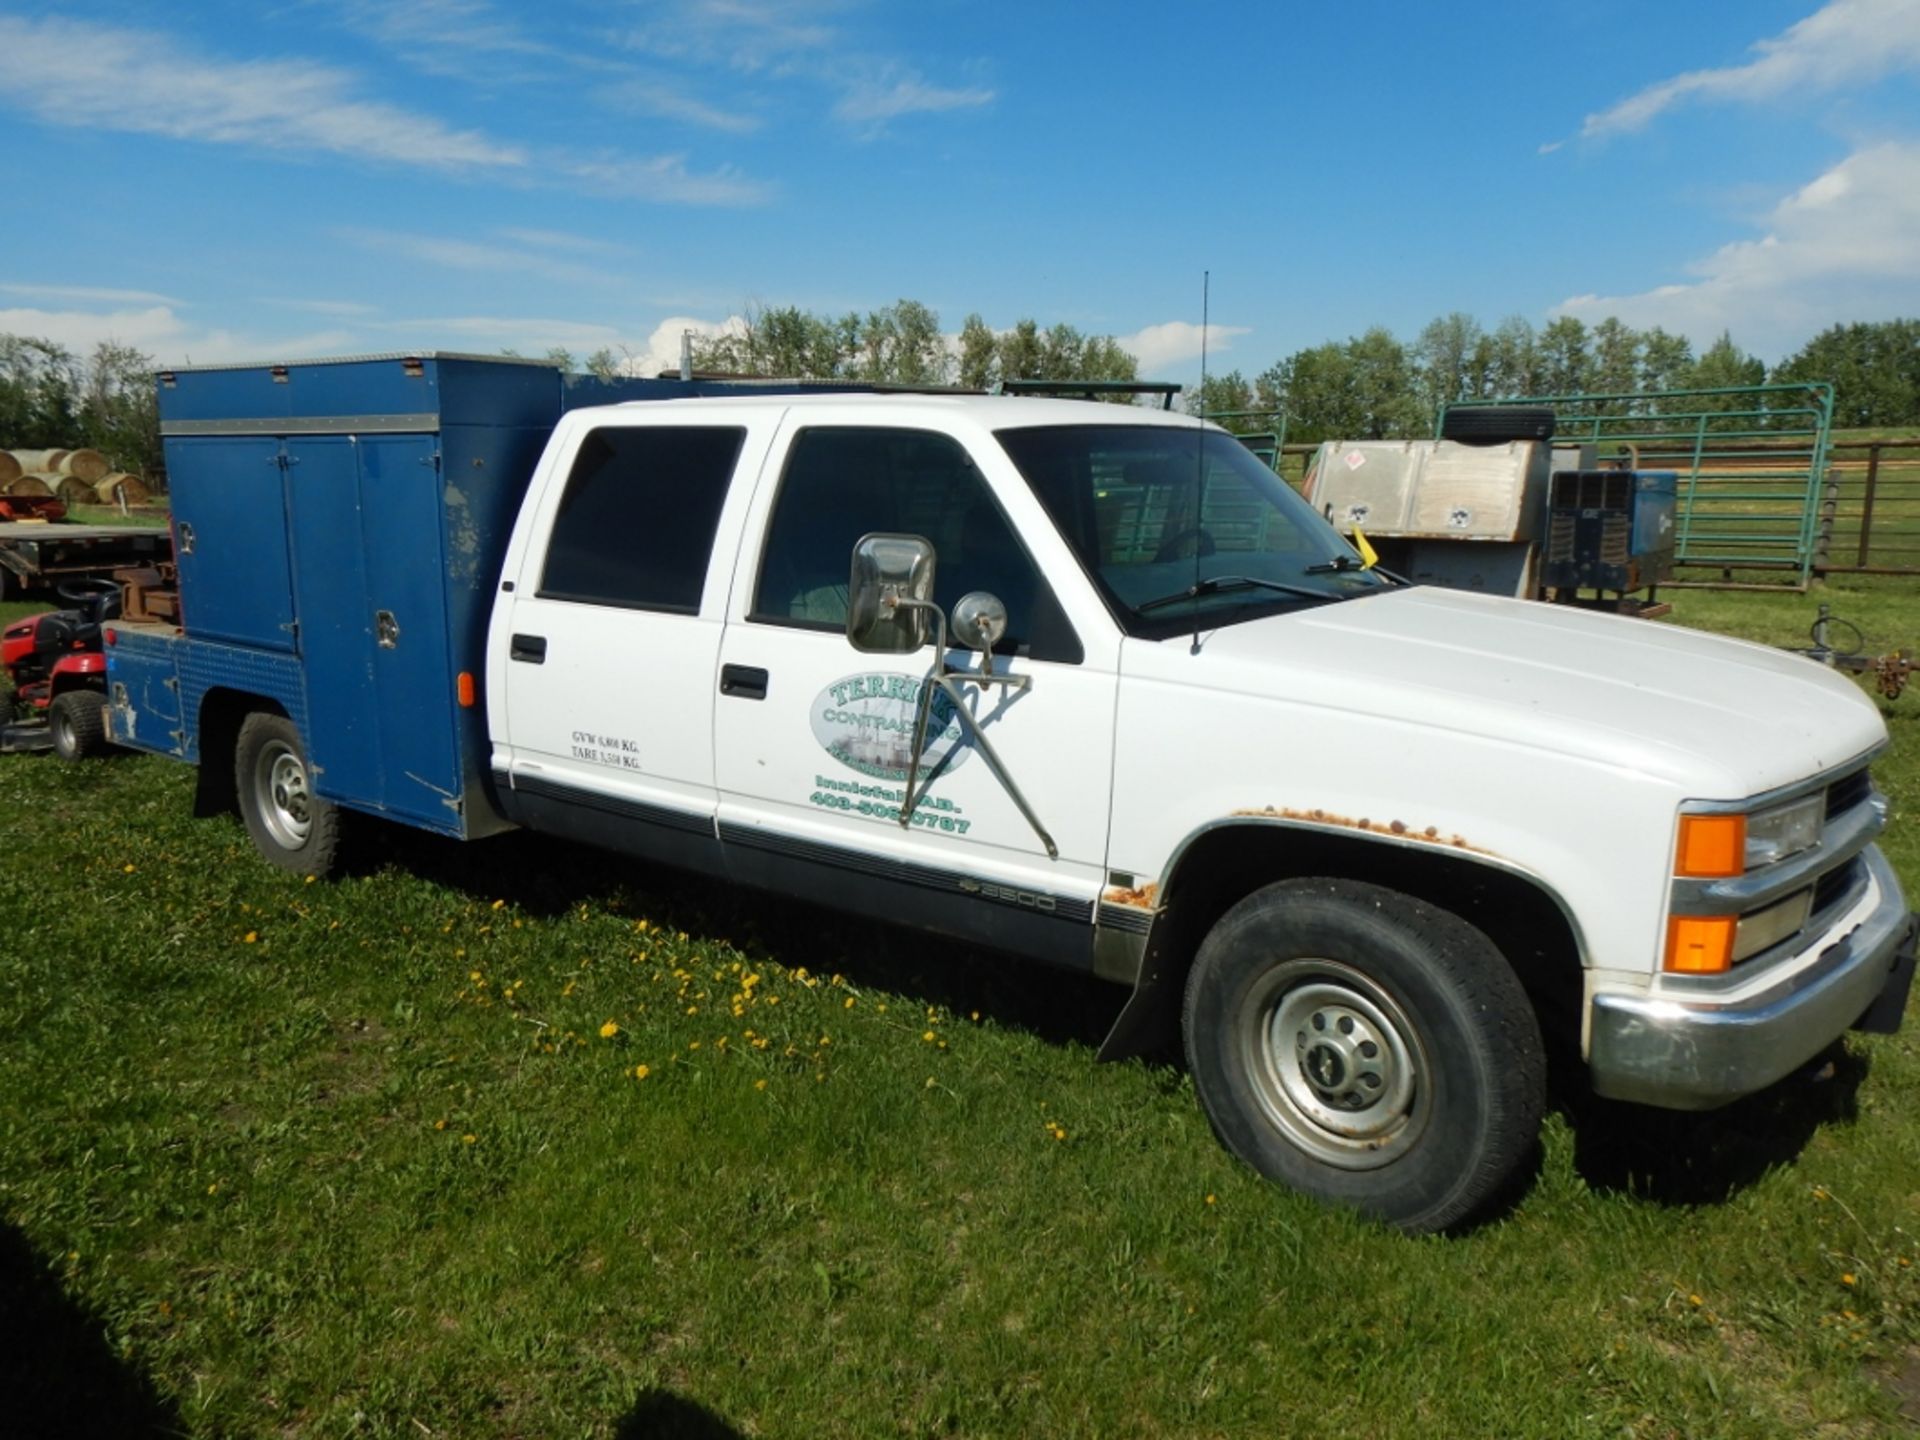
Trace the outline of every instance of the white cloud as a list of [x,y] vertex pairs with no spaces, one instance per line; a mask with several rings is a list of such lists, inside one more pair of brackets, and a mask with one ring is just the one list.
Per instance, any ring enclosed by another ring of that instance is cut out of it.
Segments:
[[526,186],[562,182],[594,193],[655,202],[722,206],[756,204],[768,197],[769,188],[726,169],[711,175],[689,173],[683,155],[644,157],[532,149],[475,131],[452,128],[430,115],[356,97],[356,77],[342,70],[300,60],[243,60],[192,53],[161,33],[54,18],[30,20],[0,15],[0,105],[23,109],[49,125],[163,135],[177,139],[281,151],[320,153],[464,176],[486,175]]
[[870,135],[882,129],[888,121],[916,113],[935,113],[986,106],[996,98],[993,90],[982,88],[949,88],[929,84],[913,73],[859,81],[850,86],[834,109],[834,117]]
[[164,295],[145,291],[76,286],[15,284],[0,284],[0,293],[28,299],[73,301],[98,303],[167,306],[178,307],[185,302]]
[[526,227],[499,227],[493,233],[519,244],[536,248],[576,253],[613,256],[630,253],[623,247],[610,242],[566,232]]
[[763,205],[773,196],[773,186],[743,177],[730,166],[709,175],[690,174],[683,155],[644,157],[606,155],[595,157],[556,157],[555,168],[580,183],[580,187],[613,197],[720,207]]
[[0,310],[0,332],[48,338],[82,355],[104,340],[128,345],[152,355],[157,365],[296,358],[337,351],[352,339],[349,331],[331,330],[277,336],[242,333],[222,328],[206,328],[184,321],[171,305],[106,311],[52,310],[21,308]]
[[363,249],[400,256],[434,267],[474,272],[534,276],[560,283],[600,286],[624,285],[626,276],[542,253],[528,245],[514,246],[469,239],[398,232],[362,227],[337,227],[332,234]]
[[379,314],[377,307],[366,303],[317,299],[274,298],[264,302],[284,308],[308,313],[345,318],[362,318]]
[[[1131,335],[1114,337],[1117,343],[1134,356],[1142,372],[1150,376],[1151,372],[1179,362],[1199,357],[1202,351],[1202,326],[1184,321],[1175,321],[1147,327]],[[1205,327],[1206,348],[1209,357],[1230,348],[1233,337],[1251,333],[1249,328],[1210,324]]]
[[683,316],[669,317],[658,324],[645,341],[634,350],[631,372],[647,378],[670,372],[677,375],[680,363],[681,339],[683,332],[692,331],[698,339],[712,339],[718,336],[744,334],[746,329],[745,317],[735,315],[722,322],[711,322]]
[[1853,154],[1774,206],[1757,237],[1731,243],[1689,267],[1698,278],[1623,296],[1578,295],[1563,302],[1555,311],[1594,320],[1611,314],[1634,326],[1660,325],[1705,342],[1727,329],[1744,347],[1773,357],[1837,321],[1879,319],[1920,310],[1920,142],[1881,144]]
[[0,102],[18,106],[51,124],[125,131],[281,150],[315,151],[431,169],[518,169],[529,162],[525,150],[396,106],[357,98],[350,75],[308,61],[237,60],[192,54],[162,34],[55,18],[32,20],[0,16]]
[[680,88],[649,77],[634,76],[595,89],[592,93],[595,100],[605,107],[634,114],[679,121],[727,133],[742,134],[757,130],[762,122],[758,117],[741,111],[722,109],[687,94]]
[[1760,103],[1792,94],[1827,91],[1874,80],[1899,70],[1920,68],[1920,0],[1834,0],[1782,33],[1753,45],[1757,57],[1745,64],[1686,72],[1648,87],[1605,110],[1587,116],[1581,134],[1586,138],[1639,130],[1676,103],[1690,97]]

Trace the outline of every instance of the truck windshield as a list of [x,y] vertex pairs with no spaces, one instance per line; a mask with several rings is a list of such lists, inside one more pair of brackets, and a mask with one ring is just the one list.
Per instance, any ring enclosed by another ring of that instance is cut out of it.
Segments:
[[1127,632],[1151,639],[1177,633],[1200,617],[1213,627],[1282,610],[1377,593],[1387,582],[1368,570],[1341,536],[1249,450],[1225,433],[1193,427],[1122,425],[1066,425],[999,430],[996,437],[1068,541]]

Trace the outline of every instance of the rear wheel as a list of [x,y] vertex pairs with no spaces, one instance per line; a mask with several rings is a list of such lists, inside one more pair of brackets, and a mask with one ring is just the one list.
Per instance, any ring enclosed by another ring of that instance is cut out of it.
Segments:
[[1203,942],[1188,980],[1184,1023],[1187,1054],[1199,1097],[1223,1143],[1263,1174],[1323,1200],[1352,1206],[1415,1233],[1446,1229],[1469,1221],[1506,1193],[1535,1146],[1544,1100],[1544,1061],[1538,1024],[1516,976],[1486,936],[1450,913],[1381,887],[1331,878],[1268,885],[1230,910]]
[[49,719],[54,751],[63,760],[74,761],[102,754],[109,748],[103,714],[104,698],[96,689],[68,690],[56,697],[50,705]]
[[342,815],[337,807],[312,792],[309,766],[295,725],[283,715],[254,712],[242,724],[236,745],[235,774],[239,811],[256,846],[271,863],[297,874],[325,877],[333,871],[337,861]]

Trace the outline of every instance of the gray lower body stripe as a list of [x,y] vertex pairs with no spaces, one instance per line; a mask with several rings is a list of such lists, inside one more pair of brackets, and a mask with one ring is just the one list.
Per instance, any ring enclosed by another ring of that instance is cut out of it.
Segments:
[[[611,815],[701,836],[710,839],[714,837],[714,822],[712,817],[557,783],[522,774],[511,778],[511,785],[516,792],[592,809]],[[494,772],[504,785],[507,778],[500,772]]]
[[769,832],[763,828],[722,822],[719,828],[723,847],[735,845],[951,894],[969,894],[985,901],[1028,910],[1079,925],[1088,925],[1092,917],[1091,901],[1039,892],[1026,892],[1049,903],[1044,907],[1019,905],[987,889],[1014,890],[960,872],[928,867],[892,858]]

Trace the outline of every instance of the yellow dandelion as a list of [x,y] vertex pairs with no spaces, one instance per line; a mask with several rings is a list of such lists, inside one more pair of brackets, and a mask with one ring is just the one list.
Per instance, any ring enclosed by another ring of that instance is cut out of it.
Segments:
[[609,1019],[599,1029],[599,1035],[604,1039],[610,1039],[619,1033],[620,1028],[615,1020]]
[[767,1087],[767,1080],[763,1078],[755,1081],[755,1089],[759,1091],[764,1091]]
[[634,1073],[636,1079],[641,1080],[647,1079],[651,1072],[649,1066],[645,1064],[641,1064],[636,1066]]
[[218,1191],[220,1184],[216,1181],[209,1184],[206,1193],[210,1196],[215,1195]]
[[477,1143],[477,1135],[473,1133],[467,1133],[462,1136],[462,1140],[464,1144],[471,1145]]
[[691,1052],[697,1050],[701,1047],[701,1042],[696,1040],[689,1043],[688,1048]]
[[931,1030],[924,1032],[922,1038],[925,1043],[932,1043],[936,1041],[937,1037],[936,1033]]
[[854,997],[848,995],[843,1002],[843,1008],[849,1010],[855,1007],[856,1002]]
[[490,908],[496,912],[504,909],[506,902],[503,898],[493,901]]
[[123,866],[123,873],[131,874],[136,872],[136,867],[133,863],[128,863]]
[[434,1129],[437,1131],[444,1131],[447,1127],[447,1120],[443,1118],[434,1121]]
[[250,944],[257,943],[259,937],[256,931],[248,931],[243,938],[243,943]]
[[1217,1203],[1217,1195],[1210,1193],[1205,1196],[1205,1205],[1212,1206]]
[[1844,1285],[1853,1286],[1857,1284],[1857,1277],[1852,1273],[1843,1273],[1841,1280]]
[[1689,1303],[1696,1307],[1703,1305],[1703,1299],[1698,1293],[1690,1293],[1688,1297]]

